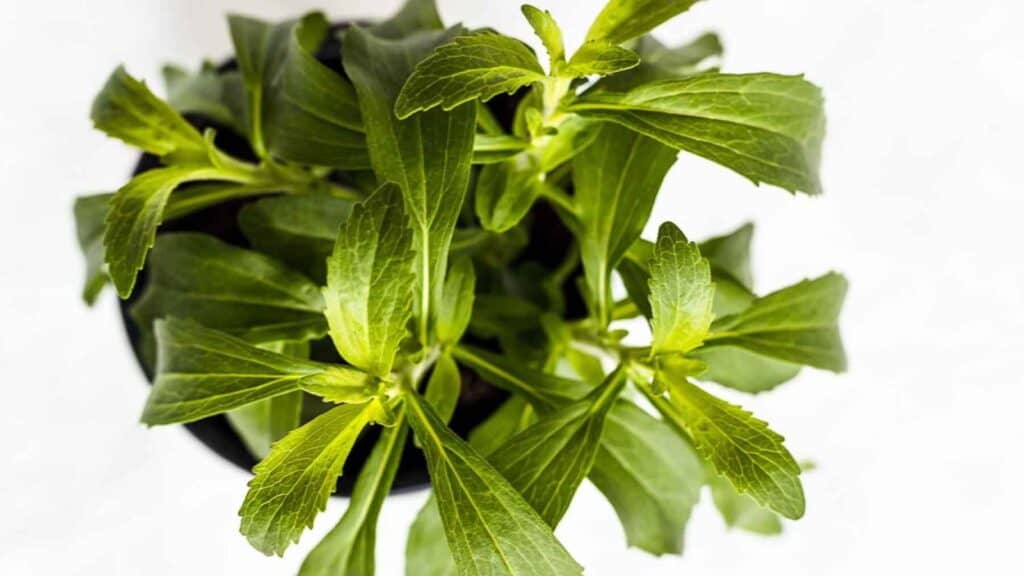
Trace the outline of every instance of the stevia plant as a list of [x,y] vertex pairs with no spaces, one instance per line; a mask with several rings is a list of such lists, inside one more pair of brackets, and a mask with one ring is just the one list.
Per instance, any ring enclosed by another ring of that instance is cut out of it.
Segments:
[[[123,299],[135,294],[132,316],[155,346],[155,382],[141,418],[148,426],[186,423],[225,413],[259,462],[241,507],[241,533],[265,554],[283,554],[323,510],[357,438],[375,426],[382,432],[360,472],[345,514],[302,564],[301,575],[374,573],[376,522],[410,434],[426,458],[433,490],[407,537],[408,574],[577,574],[583,569],[552,534],[584,478],[589,478],[615,508],[629,544],[656,555],[681,553],[685,524],[705,485],[727,524],[767,534],[805,513],[800,466],[768,424],[714,394],[709,382],[751,394],[771,390],[807,366],[838,372],[846,367],[837,322],[847,282],[834,272],[760,296],[754,294],[749,259],[752,226],[697,244],[667,221],[652,242],[640,238],[663,180],[681,150],[709,159],[752,180],[806,195],[821,192],[818,169],[824,122],[820,90],[799,76],[720,73],[713,65],[723,50],[712,33],[672,48],[647,35],[652,28],[690,8],[696,1],[610,0],[571,56],[550,13],[528,5],[521,10],[547,51],[544,64],[525,43],[497,32],[443,26],[432,0],[411,0],[387,22],[338,29],[342,68],[328,66],[316,54],[334,32],[319,12],[278,24],[229,16],[236,66],[166,69],[167,97],[164,101],[119,67],[93,103],[94,126],[158,160],[114,193],[79,198],[74,207],[87,264],[85,300],[91,304],[108,280]],[[468,373],[508,392],[508,399],[464,440],[448,428]],[[237,219],[245,241],[232,244],[199,232],[157,233],[160,224],[241,198]],[[541,230],[536,222],[569,230],[571,243],[543,248],[561,256],[553,267],[523,249]],[[338,350],[340,363],[310,359],[310,344],[327,339]],[[627,344],[626,328],[650,325],[648,345]],[[220,142],[229,134],[245,138],[246,154],[229,153]],[[503,119],[487,101],[500,95],[515,113]],[[554,223],[536,218],[541,208],[558,214]],[[612,286],[616,274],[626,289],[622,298]],[[573,313],[573,298],[585,302],[584,314]]]

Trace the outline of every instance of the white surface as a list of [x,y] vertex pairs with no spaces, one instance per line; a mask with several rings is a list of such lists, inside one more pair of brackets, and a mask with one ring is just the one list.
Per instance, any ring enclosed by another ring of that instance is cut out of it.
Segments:
[[[840,377],[808,371],[796,382],[745,403],[786,435],[795,454],[818,461],[819,469],[805,476],[809,513],[777,539],[726,531],[706,497],[689,527],[685,557],[657,559],[627,548],[611,508],[587,485],[557,532],[590,574],[899,574],[1022,574],[1018,550],[1024,469],[1021,458],[1023,385],[1018,362],[1024,318],[1021,226],[1022,12],[1017,2],[925,0],[877,3],[812,0],[710,0],[660,30],[659,37],[676,43],[712,27],[725,37],[727,70],[804,72],[827,91],[829,122],[824,165],[825,197],[811,200],[757,187],[703,160],[684,155],[668,180],[649,229],[671,218],[694,238],[724,231],[750,218],[757,222],[755,264],[760,289],[768,290],[836,267],[853,280],[844,321],[852,372]],[[0,574],[292,574],[306,551],[341,513],[343,503],[334,500],[313,531],[282,559],[265,559],[238,536],[236,513],[247,477],[205,450],[179,428],[146,430],[135,422],[147,391],[123,337],[111,292],[91,311],[78,300],[82,272],[69,211],[74,194],[113,188],[124,180],[135,154],[89,129],[88,104],[111,69],[120,61],[158,86],[158,64],[169,60],[193,65],[203,56],[220,56],[230,48],[222,14],[233,9],[273,18],[293,14],[313,2],[222,0],[5,2],[0,15],[0,194],[3,398],[0,413]],[[405,530],[424,497],[416,495],[390,499],[379,527],[379,574],[401,574]],[[446,21],[493,26],[529,38],[516,2],[439,0]],[[579,41],[601,1],[542,1],[563,24],[569,44]],[[378,16],[393,10],[398,0],[363,0],[321,5],[333,16]]]

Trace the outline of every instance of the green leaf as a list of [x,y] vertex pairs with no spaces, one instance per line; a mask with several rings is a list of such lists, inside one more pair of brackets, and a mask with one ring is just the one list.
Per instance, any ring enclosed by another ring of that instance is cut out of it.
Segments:
[[609,42],[600,40],[589,41],[579,48],[569,61],[568,65],[559,72],[562,76],[579,77],[594,75],[607,75],[633,68],[640,64],[640,56],[633,51]]
[[461,338],[469,324],[472,314],[475,294],[476,278],[472,260],[468,257],[459,257],[454,260],[447,276],[442,298],[439,304],[436,330],[438,339],[441,343],[450,344],[458,342]]
[[[303,396],[302,391],[295,391],[242,406],[226,413],[228,422],[241,439],[250,453],[258,460],[266,457],[272,444],[300,425]],[[304,359],[309,357],[309,347],[307,342],[297,343],[276,342],[263,345],[265,349]]]
[[327,263],[327,285],[323,290],[330,335],[341,355],[350,363],[380,377],[388,377],[401,340],[407,335],[406,325],[412,312],[412,289],[415,279],[412,270],[411,232],[398,185],[389,183],[382,186],[363,202],[357,205],[339,231],[334,250]]
[[370,28],[371,33],[381,38],[398,39],[421,31],[442,29],[444,27],[437,10],[435,0],[406,0],[402,7],[389,19]]
[[750,255],[751,243],[754,227],[752,223],[746,223],[730,233],[708,239],[700,243],[700,253],[709,261],[713,273],[724,273],[738,281],[749,290],[753,290],[753,280],[750,262]]
[[647,83],[693,75],[704,71],[702,65],[709,59],[722,56],[723,48],[717,34],[707,33],[690,42],[676,47],[667,47],[650,35],[641,36],[630,46],[640,57],[641,61],[638,66],[602,79],[595,85],[594,89],[603,89],[622,92]]
[[525,150],[530,146],[530,142],[517,137],[501,134],[494,135],[488,134],[476,134],[474,142],[472,163],[477,164],[490,164],[508,159]]
[[319,19],[306,18],[293,26],[283,50],[284,54],[277,73],[267,89],[265,112],[265,133],[267,150],[275,157],[302,164],[332,167],[345,170],[368,169],[370,164],[363,124],[355,90],[348,81],[319,62],[314,54],[319,42],[304,44],[304,39],[322,37],[324,23]]
[[747,349],[762,355],[792,363],[801,364],[838,372],[845,371],[846,359],[837,322],[848,286],[844,277],[836,273],[830,273],[813,280],[807,280],[756,299],[749,308],[737,314],[718,319],[712,326],[712,334],[706,343],[707,346],[730,345]]
[[757,393],[770,390],[794,378],[800,372],[800,365],[787,362],[764,356],[736,346],[714,346],[699,349],[688,354],[693,358],[705,362],[709,368],[697,378],[703,381],[712,381],[725,386],[748,393]]
[[427,343],[433,307],[441,297],[450,244],[468,185],[475,128],[475,105],[470,103],[447,112],[435,109],[400,122],[394,115],[394,101],[415,63],[437,46],[462,31],[458,27],[442,32],[421,33],[401,41],[382,40],[357,27],[352,27],[345,34],[344,67],[357,90],[365,124],[372,163],[379,179],[399,183],[413,224],[418,295],[414,307],[418,320],[418,331],[421,342]]
[[549,172],[578,155],[581,151],[594,142],[600,132],[601,123],[590,121],[577,115],[570,115],[559,125],[556,134],[549,136],[540,154],[540,167],[542,171]]
[[165,65],[162,70],[165,85],[167,89],[167,103],[178,112],[184,114],[197,114],[207,118],[242,135],[246,135],[244,97],[240,74],[235,71],[220,73],[212,65],[204,64],[200,70],[193,74],[177,66]]
[[383,504],[388,495],[397,470],[406,441],[407,429],[403,408],[397,417],[396,425],[385,429],[359,474],[347,508],[341,520],[317,545],[305,559],[299,572],[299,576],[334,576],[344,574],[371,576],[375,573],[375,553],[377,520]]
[[169,105],[155,96],[144,83],[137,80],[128,74],[123,67],[118,67],[111,75],[92,104],[91,117],[94,126],[108,135],[121,140],[130,145],[169,160],[206,159],[206,145],[202,136]]
[[818,173],[825,124],[822,99],[819,89],[799,76],[786,76],[766,73],[738,75],[707,73],[686,78],[643,85],[624,93],[595,91],[578,100],[567,108],[582,115],[617,123],[656,139],[669,146],[699,155],[733,170],[756,183],[764,182],[794,192],[821,193],[821,186]]
[[376,417],[381,409],[377,402],[370,402],[363,404],[351,404],[335,407],[290,433],[274,445],[268,457],[254,467],[254,477],[249,483],[249,489],[239,512],[242,519],[240,529],[253,547],[267,555],[282,555],[292,542],[297,542],[304,529],[311,527],[317,514],[323,510],[340,474],[353,444],[365,426]]
[[432,493],[418,513],[409,529],[406,545],[405,558],[405,576],[454,576],[458,573],[445,536],[443,524],[435,495]]
[[685,353],[699,346],[707,335],[713,318],[712,307],[714,292],[708,261],[702,257],[696,244],[688,241],[681,231],[671,222],[661,224],[653,259],[650,264],[650,300],[652,312],[652,354]]
[[450,43],[440,46],[427,58],[418,64],[399,94],[395,106],[395,112],[402,120],[417,112],[440,106],[445,110],[450,110],[461,104],[475,100],[486,101],[499,94],[515,92],[520,87],[545,80],[546,76],[532,51],[517,39],[493,33],[478,33],[468,36],[458,36]]
[[104,224],[108,210],[108,206],[113,194],[107,193],[76,197],[73,209],[79,246],[86,261],[85,274],[85,279],[82,295],[83,300],[90,306],[94,304],[99,294],[108,281],[108,277],[104,267],[104,251],[103,246]]
[[323,315],[324,305],[318,286],[302,275],[263,254],[231,246],[211,236],[197,233],[161,234],[156,242],[149,259],[148,280],[141,297],[133,307],[132,314],[140,326],[148,327],[154,319],[170,316],[194,320],[203,325],[238,336],[252,343],[273,342],[286,340],[299,341],[318,338],[326,334],[327,328]]
[[581,252],[588,287],[596,300],[598,321],[602,327],[609,323],[611,306],[610,277],[612,271],[643,230],[664,176],[675,161],[676,155],[674,150],[650,138],[615,125],[605,125],[593,143],[586,147],[573,161],[573,176],[579,220],[582,227]]
[[425,391],[425,399],[431,404],[441,420],[446,423],[450,421],[458,402],[461,389],[461,376],[457,365],[449,352],[444,352],[440,356],[434,366]]
[[105,258],[111,278],[121,298],[126,298],[132,293],[138,272],[144,265],[146,256],[155,239],[156,230],[163,220],[165,207],[172,191],[185,182],[208,179],[215,179],[224,175],[221,170],[207,166],[186,165],[165,167],[147,171],[135,177],[115,193],[109,204],[104,238]]
[[556,526],[567,510],[579,485],[590,471],[598,452],[606,417],[625,383],[624,373],[617,369],[602,384],[582,399],[571,403],[546,416],[504,444],[488,458],[496,468],[551,527]]
[[503,162],[484,166],[477,179],[474,199],[476,213],[484,229],[497,233],[505,232],[518,224],[524,218],[543,189],[544,181],[539,160],[533,151],[525,151]]
[[565,62],[565,52],[561,29],[547,10],[542,10],[531,5],[525,4],[520,9],[536,35],[542,42],[549,56],[550,70],[554,71],[560,64]]
[[[791,519],[798,519],[804,514],[805,504],[803,489],[799,479],[800,467],[783,444],[783,437],[770,430],[765,422],[757,419],[740,407],[728,403],[706,392],[683,378],[671,378],[665,383],[668,387],[672,405],[678,412],[665,414],[691,438],[698,452],[713,464],[716,470],[728,479],[739,492],[748,494],[762,504]],[[658,379],[667,375],[659,372]]]
[[604,40],[614,44],[618,44],[646,33],[671,18],[688,10],[698,0],[610,0],[592,24],[586,37],[587,41]]
[[780,534],[783,529],[781,521],[776,513],[758,504],[754,499],[747,495],[738,493],[728,480],[712,472],[708,474],[710,491],[714,504],[721,515],[727,526],[738,528],[757,534],[768,535]]
[[[155,381],[142,416],[142,421],[150,426],[194,421],[258,401],[299,390],[305,378],[315,377],[347,383],[368,383],[368,376],[348,366],[318,363],[266,350],[229,335],[203,327],[195,322],[175,319],[157,320],[155,327],[158,349],[158,361]],[[368,393],[363,395],[363,402],[371,397]]]
[[448,429],[428,404],[419,399],[415,393],[409,392],[406,397],[411,424],[425,453],[442,520],[452,553],[461,574],[509,574],[550,575],[582,574],[582,569],[555,538],[550,529],[507,480],[461,439]]

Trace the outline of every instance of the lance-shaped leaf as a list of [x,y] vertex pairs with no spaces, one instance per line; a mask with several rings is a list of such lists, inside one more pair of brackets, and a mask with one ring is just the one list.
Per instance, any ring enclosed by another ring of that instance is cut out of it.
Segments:
[[307,17],[293,26],[283,49],[284,54],[279,69],[268,88],[265,124],[266,149],[275,157],[302,164],[334,167],[347,170],[366,169],[370,167],[368,152],[359,105],[354,88],[347,80],[318,61],[314,55],[319,39],[312,43],[311,39],[322,38],[326,29],[321,19]]
[[547,77],[533,52],[523,43],[517,39],[490,32],[455,37],[452,42],[439,47],[428,57],[418,64],[399,94],[394,108],[399,118],[406,118],[416,112],[440,106],[445,110],[450,110],[461,104],[474,100],[486,101],[500,93],[511,93],[523,86],[542,81]]
[[753,533],[765,535],[772,535],[781,533],[783,529],[781,521],[775,512],[758,504],[754,499],[745,494],[740,494],[727,479],[711,471],[708,474],[710,491],[713,502],[728,527],[741,529]]
[[340,521],[317,545],[304,560],[298,576],[335,576],[345,574],[372,576],[375,572],[376,532],[378,516],[394,479],[406,441],[408,429],[403,409],[397,416],[395,426],[385,429],[359,474],[347,508]]
[[537,37],[541,40],[549,56],[550,70],[554,71],[559,65],[565,62],[565,51],[561,29],[547,10],[542,10],[531,5],[523,4],[521,10]]
[[104,268],[104,256],[103,241],[105,221],[108,210],[108,206],[113,194],[108,193],[77,197],[73,209],[79,246],[85,259],[85,279],[82,295],[83,300],[90,306],[94,303],[99,294],[108,281],[108,277]]
[[582,574],[582,569],[556,539],[546,523],[498,471],[464,441],[448,429],[428,404],[411,391],[406,396],[410,422],[425,453],[443,524],[453,556],[461,574],[557,575]]
[[476,275],[472,260],[468,257],[463,256],[455,259],[446,279],[442,298],[438,310],[436,330],[439,342],[448,344],[455,343],[461,338],[469,324],[472,314],[475,297]]
[[713,318],[712,309],[714,290],[708,261],[702,257],[696,244],[688,241],[682,232],[672,223],[666,221],[660,228],[650,267],[650,300],[652,312],[652,352],[656,354],[667,353],[685,353],[699,346],[707,335]]
[[750,261],[751,242],[754,229],[753,224],[748,222],[735,230],[727,234],[710,238],[700,243],[700,253],[709,261],[713,273],[729,275],[749,290],[753,290],[753,280]]
[[[607,418],[600,448],[589,477],[614,507],[626,532],[627,542],[654,554],[681,552],[683,533],[692,508],[697,503],[704,478],[699,457],[666,423],[651,416],[629,401],[620,398],[612,408]],[[489,382],[528,400],[539,413],[549,413],[587,392],[586,384],[530,369],[500,356],[463,345],[452,349],[456,358]]]
[[564,68],[558,71],[560,75],[574,77],[580,77],[592,75],[609,75],[636,67],[640,62],[639,55],[630,50],[609,42],[600,40],[587,42],[577,50]]
[[581,254],[588,286],[596,302],[598,321],[605,327],[610,319],[611,302],[610,279],[611,272],[643,230],[664,176],[676,159],[676,151],[650,138],[615,125],[605,125],[596,139],[573,160],[573,176],[580,223],[582,227]]
[[472,163],[477,164],[491,164],[508,159],[527,149],[530,145],[529,141],[513,136],[501,134],[479,134],[475,135]]
[[659,401],[654,404],[664,415],[691,439],[698,452],[713,464],[718,473],[726,477],[739,492],[748,494],[762,504],[791,519],[798,519],[804,514],[805,504],[803,489],[799,479],[800,467],[783,444],[783,437],[769,429],[768,425],[740,407],[728,403],[706,392],[686,379],[659,372],[657,377],[670,389],[671,406]]
[[301,341],[321,337],[328,331],[323,315],[324,305],[318,286],[305,277],[275,260],[260,253],[231,246],[211,236],[197,233],[161,234],[151,252],[148,280],[141,298],[133,307],[132,314],[141,326],[149,326],[154,319],[165,317],[192,319],[203,325],[241,337],[250,342]]
[[638,66],[602,79],[595,85],[594,89],[604,89],[623,92],[643,84],[697,74],[705,70],[707,60],[723,55],[723,47],[717,35],[713,33],[707,33],[688,43],[673,47],[666,46],[650,35],[643,35],[629,46],[641,57],[641,62]]
[[610,0],[592,24],[587,35],[587,41],[604,40],[617,45],[647,32],[673,17],[684,12],[697,2],[697,0]]
[[150,426],[194,421],[255,402],[302,389],[305,379],[321,382],[333,382],[336,388],[350,390],[349,401],[367,401],[373,394],[370,378],[365,374],[348,366],[317,363],[257,347],[237,338],[202,326],[192,321],[170,319],[156,321],[155,327],[158,349],[158,360],[155,381],[141,419]]
[[447,112],[432,110],[404,120],[397,119],[393,110],[398,93],[415,64],[435,47],[461,32],[458,27],[442,32],[424,32],[399,41],[381,39],[358,27],[352,27],[345,34],[344,67],[357,89],[375,173],[380,179],[395,182],[400,186],[413,224],[418,292],[414,308],[418,318],[418,331],[421,341],[427,342],[433,305],[439,300],[447,267],[448,253],[457,219],[462,207],[468,183],[475,129],[475,104],[469,103]]
[[841,274],[830,273],[813,280],[806,280],[757,299],[743,312],[716,320],[706,346],[731,345],[741,347],[763,355],[789,362],[840,372],[846,369],[846,359],[837,323],[847,288],[847,282]]
[[353,444],[365,426],[378,415],[381,409],[377,401],[361,404],[349,404],[336,407],[320,415],[274,444],[268,457],[254,467],[254,477],[249,483],[249,489],[239,512],[242,519],[240,529],[253,547],[267,555],[282,555],[290,544],[297,541],[306,528],[311,528],[317,514],[325,508]]
[[499,471],[550,526],[555,527],[568,509],[577,488],[590,471],[598,453],[606,416],[620,393],[625,380],[624,371],[616,370],[599,386],[585,397],[569,404],[542,419],[508,441],[488,458]]
[[474,198],[475,202],[475,211],[483,227],[488,230],[497,233],[505,232],[516,225],[524,218],[545,185],[539,159],[533,151],[525,151],[505,161],[484,166],[477,179]]
[[435,0],[406,0],[402,6],[392,17],[370,28],[371,32],[378,37],[392,39],[398,39],[420,31],[436,30],[444,27],[437,10]]
[[167,91],[167,103],[181,114],[198,114],[234,131],[241,135],[245,135],[248,129],[245,122],[245,103],[241,77],[238,71],[218,72],[214,66],[206,63],[195,73],[191,73],[177,66],[167,65],[163,67],[162,73]]
[[461,390],[461,376],[457,365],[449,352],[445,351],[440,356],[434,366],[427,384],[424,397],[434,408],[440,419],[447,424],[454,413],[458,402]]
[[691,352],[690,356],[705,363],[708,369],[703,373],[696,376],[701,381],[712,381],[725,386],[748,393],[757,393],[770,390],[794,378],[801,370],[801,365],[765,356],[737,346],[725,346],[718,345],[704,347]]
[[168,104],[155,96],[145,84],[130,76],[123,67],[118,67],[111,75],[91,106],[91,118],[95,127],[108,135],[152,154],[170,159],[206,159],[206,145],[201,134]]
[[788,76],[764,73],[737,75],[708,73],[681,79],[646,84],[624,93],[596,91],[577,100],[569,109],[582,115],[618,123],[658,140],[671,147],[691,152],[732,169],[755,183],[765,182],[793,192],[820,193],[821,187],[818,172],[825,124],[822,99],[819,89],[799,76]]
[[326,259],[332,252],[337,238],[339,226],[348,219],[353,205],[351,201],[324,195],[297,195],[268,198],[246,204],[239,213],[239,225],[246,238],[255,249],[276,258],[298,270],[305,271],[312,279],[322,282],[326,279]]
[[355,206],[349,218],[340,228],[334,250],[327,263],[327,285],[323,290],[330,335],[341,355],[350,363],[380,377],[389,375],[399,344],[406,334],[406,326],[412,312],[412,290],[415,279],[411,269],[413,258],[411,247],[412,234],[404,208],[401,192],[395,184],[389,183],[382,186],[363,202]]
[[184,165],[159,168],[145,172],[135,177],[115,193],[109,204],[104,238],[105,258],[110,276],[120,296],[125,299],[132,293],[138,272],[144,265],[146,256],[155,239],[156,231],[164,217],[164,210],[171,192],[185,182],[223,177],[220,169],[199,165]]

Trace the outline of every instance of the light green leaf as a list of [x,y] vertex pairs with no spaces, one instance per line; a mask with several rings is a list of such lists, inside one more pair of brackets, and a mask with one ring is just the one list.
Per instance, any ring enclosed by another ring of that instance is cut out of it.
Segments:
[[123,67],[118,67],[111,75],[91,106],[91,118],[95,128],[130,145],[169,160],[204,160],[206,156],[206,146],[202,136],[169,105],[155,96],[144,83],[137,80],[128,74]]
[[316,60],[315,51],[319,42],[305,44],[303,39],[322,37],[324,31],[321,19],[307,18],[294,25],[283,49],[284,53],[278,71],[267,88],[265,112],[265,136],[267,149],[273,156],[289,161],[308,165],[327,166],[346,170],[367,169],[370,164],[363,124],[355,90],[349,82]]
[[807,280],[759,298],[742,312],[716,320],[712,327],[712,334],[706,343],[707,346],[729,345],[741,347],[762,355],[793,363],[806,365],[838,372],[845,371],[846,359],[837,322],[848,286],[844,277],[836,273],[830,273],[813,280]]
[[593,75],[609,75],[636,67],[640,62],[639,54],[610,42],[599,40],[589,41],[579,48],[569,61],[568,65],[558,72],[563,76],[578,77]]
[[405,553],[405,576],[454,576],[458,573],[447,542],[436,498],[432,493],[418,513],[409,529]]
[[490,164],[508,159],[525,150],[530,146],[530,142],[517,137],[503,134],[476,134],[474,142],[472,163],[477,164]]
[[605,40],[615,45],[646,33],[671,18],[688,10],[698,0],[610,0],[592,24],[586,37],[587,41]]
[[582,569],[555,538],[550,529],[507,480],[461,439],[448,429],[428,404],[424,402],[412,391],[405,395],[411,424],[425,453],[441,516],[451,551],[461,575],[486,574],[562,575],[582,573]]
[[388,377],[401,340],[407,335],[406,325],[412,312],[412,290],[415,279],[411,269],[413,257],[410,244],[412,237],[399,188],[396,184],[389,183],[382,186],[363,202],[357,205],[339,231],[334,250],[327,263],[327,285],[323,290],[330,335],[341,355],[350,363],[380,377]]
[[708,239],[700,243],[700,253],[709,261],[713,273],[722,273],[727,274],[739,282],[749,290],[753,290],[753,279],[751,270],[750,257],[751,242],[754,229],[753,224],[748,222],[730,233]]
[[[203,327],[191,321],[170,319],[156,321],[155,327],[158,349],[158,361],[155,381],[141,419],[149,426],[194,421],[261,400],[299,390],[305,377],[333,378],[341,382],[368,382],[368,376],[348,366],[318,363],[266,350],[229,335]],[[370,399],[367,393],[362,400]]]
[[236,71],[219,72],[212,65],[204,64],[200,70],[193,74],[177,66],[165,65],[162,70],[164,81],[167,91],[167,103],[181,114],[198,114],[234,131],[241,135],[246,135],[244,97],[240,74]]
[[431,404],[441,420],[446,423],[450,421],[458,402],[461,389],[461,376],[457,365],[449,352],[443,352],[435,364],[428,381],[424,397]]
[[542,171],[549,172],[578,155],[581,151],[594,142],[600,132],[601,123],[590,121],[577,115],[570,115],[559,125],[555,134],[548,137],[540,153],[540,167]]
[[565,52],[561,29],[547,10],[542,10],[525,3],[520,9],[529,23],[537,37],[541,40],[549,56],[550,70],[554,72],[565,60]]
[[238,217],[239,225],[246,238],[255,249],[279,259],[296,269],[305,271],[314,281],[323,282],[326,278],[326,260],[333,250],[341,223],[347,220],[354,204],[350,201],[325,195],[298,195],[268,198],[246,204],[241,210]]
[[[251,454],[258,460],[266,457],[272,444],[300,425],[303,394],[300,390],[245,405],[225,413],[229,423],[241,439]],[[302,359],[309,358],[309,347],[307,342],[297,343],[276,342],[263,345],[265,349]]]
[[468,36],[457,36],[452,42],[439,47],[427,58],[418,64],[399,93],[395,106],[395,112],[402,120],[417,112],[440,106],[445,110],[450,110],[461,104],[474,100],[486,101],[500,93],[511,93],[524,86],[545,80],[546,76],[532,51],[517,39],[493,33],[478,33]]
[[239,512],[242,519],[240,529],[253,547],[267,555],[282,555],[292,542],[297,542],[302,532],[308,527],[312,527],[316,515],[323,510],[340,474],[353,444],[365,426],[378,415],[381,409],[377,402],[369,402],[364,404],[349,404],[335,407],[290,433],[274,445],[268,457],[254,467],[254,477],[249,483],[249,489]]
[[708,370],[696,378],[703,381],[712,381],[725,386],[748,393],[757,393],[770,390],[794,378],[800,372],[800,365],[764,356],[736,346],[714,346],[701,348],[690,353],[690,356],[707,364]]
[[668,388],[674,412],[663,413],[691,438],[698,452],[713,464],[716,470],[730,481],[739,492],[748,494],[762,504],[791,519],[798,519],[804,514],[805,504],[803,489],[799,479],[800,468],[790,453],[783,445],[783,437],[770,430],[765,422],[757,419],[740,407],[728,403],[706,392],[683,378],[667,378],[665,373],[658,374]]
[[[395,98],[415,64],[435,47],[462,31],[458,28],[442,32],[421,33],[401,41],[381,40],[355,26],[345,33],[344,67],[356,87],[366,127],[371,159],[378,179],[399,183],[406,201],[406,208],[413,222],[418,295],[414,305],[421,343],[428,341],[434,306],[440,298],[446,270],[449,247],[468,184],[475,127],[475,105],[470,103],[448,112],[433,110],[402,121],[396,118],[393,111]],[[443,154],[433,153],[443,149]]]
[[107,193],[79,197],[75,199],[73,210],[75,219],[78,243],[86,262],[85,273],[85,279],[82,295],[83,300],[90,306],[94,304],[99,294],[108,281],[108,277],[104,267],[104,256],[103,241],[105,221],[108,210],[108,206],[113,194]]
[[713,33],[707,33],[690,42],[676,47],[667,47],[650,35],[645,35],[638,38],[630,46],[640,57],[641,61],[638,66],[602,79],[595,85],[594,89],[603,89],[622,92],[644,84],[696,74],[706,70],[703,64],[708,60],[722,55],[723,47],[717,35]]
[[781,521],[776,513],[758,504],[754,499],[747,495],[738,493],[728,480],[712,472],[708,473],[710,491],[714,504],[728,527],[739,528],[756,534],[769,535],[781,534],[783,528]]
[[610,279],[611,272],[643,230],[664,176],[675,161],[676,155],[674,150],[650,138],[615,125],[605,125],[593,143],[586,147],[573,161],[573,175],[579,220],[582,227],[581,254],[588,286],[596,301],[597,318],[601,326],[607,326],[610,319],[611,302]]
[[435,0],[406,0],[402,7],[390,18],[370,28],[371,32],[378,37],[390,39],[397,39],[408,36],[416,32],[440,29],[444,27],[437,10]]
[[571,403],[542,418],[535,424],[513,437],[488,457],[498,470],[551,527],[556,526],[567,510],[578,487],[590,470],[598,453],[606,416],[619,394],[625,381],[624,373],[618,369],[583,399]]
[[219,169],[198,165],[160,167],[146,172],[135,177],[115,193],[109,204],[104,238],[105,258],[111,278],[121,298],[126,298],[132,293],[138,271],[144,266],[146,255],[154,241],[157,228],[163,220],[165,207],[172,191],[185,182],[208,179],[216,179],[224,175]]
[[696,244],[688,241],[681,231],[671,222],[661,224],[650,268],[650,300],[652,312],[652,354],[685,353],[699,346],[707,335],[713,318],[712,308],[714,292],[708,261],[702,257]]
[[385,429],[359,474],[347,508],[341,520],[317,545],[305,559],[299,572],[299,576],[332,576],[343,575],[372,576],[375,572],[375,552],[377,520],[383,504],[389,492],[397,470],[406,441],[408,428],[405,420],[404,409],[400,409],[395,426]]
[[484,166],[477,179],[474,199],[476,213],[483,227],[488,230],[497,233],[505,232],[519,223],[526,215],[541,192],[544,185],[543,176],[539,160],[533,151],[525,151],[503,162]]
[[197,233],[161,234],[156,242],[149,259],[148,280],[142,295],[132,309],[132,315],[141,326],[148,327],[156,318],[173,317],[194,320],[205,326],[238,336],[252,343],[284,341],[300,341],[317,338],[326,334],[327,328],[323,315],[324,305],[318,286],[302,275],[263,254],[231,246],[211,236]]
[[733,170],[756,183],[765,182],[793,192],[821,193],[821,186],[818,173],[825,124],[822,99],[819,89],[799,76],[786,76],[766,73],[738,75],[707,73],[686,78],[643,85],[625,93],[596,91],[577,100],[569,109],[582,115],[621,124],[660,141],[669,146],[699,155]]
[[468,257],[460,257],[455,259],[446,279],[442,298],[439,304],[436,330],[438,339],[441,343],[450,344],[458,342],[464,333],[469,323],[472,314],[475,295],[476,277],[472,260]]

